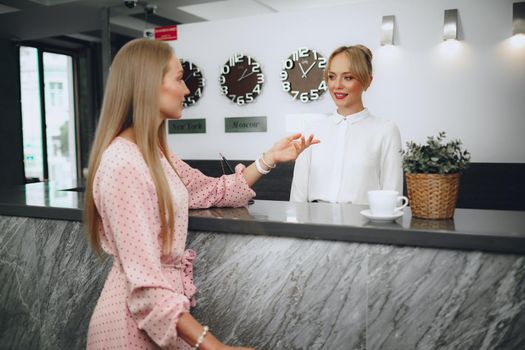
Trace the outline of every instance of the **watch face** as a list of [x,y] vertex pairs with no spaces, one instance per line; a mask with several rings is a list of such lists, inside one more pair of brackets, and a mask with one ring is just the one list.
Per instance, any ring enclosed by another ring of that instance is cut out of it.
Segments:
[[238,105],[242,105],[253,102],[256,97],[261,93],[262,86],[264,82],[264,77],[259,63],[249,56],[240,54],[236,54],[223,65],[220,77],[221,93],[226,96],[232,101]]
[[200,99],[205,83],[202,73],[199,68],[194,64],[188,61],[180,59],[181,64],[183,68],[183,77],[184,81],[190,92],[188,96],[185,96],[184,107],[188,107],[193,105]]
[[281,74],[282,86],[283,90],[291,95],[294,100],[299,100],[302,102],[307,102],[316,100],[327,90],[326,83],[323,76],[326,65],[326,59],[314,50],[306,48],[299,48],[297,51],[293,52],[291,56],[283,62]]

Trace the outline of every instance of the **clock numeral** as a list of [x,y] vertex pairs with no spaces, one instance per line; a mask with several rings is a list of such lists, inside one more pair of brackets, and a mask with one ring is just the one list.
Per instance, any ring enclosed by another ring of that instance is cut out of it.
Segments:
[[233,67],[235,64],[243,61],[243,55],[241,54],[235,54],[234,56],[229,59],[229,66]]
[[224,75],[220,75],[219,80],[220,84],[224,84],[225,82],[225,77]]
[[221,90],[222,94],[227,95],[228,93],[228,87],[226,86],[221,86]]
[[283,69],[290,69],[294,66],[294,62],[290,59],[288,59],[283,62]]
[[291,90],[290,83],[290,82],[285,81],[283,82],[282,83],[282,87],[285,92],[289,92]]
[[237,97],[237,95],[233,94],[228,94],[230,95],[226,95],[233,101],[235,101],[235,100]]
[[299,91],[292,90],[291,92],[293,95],[293,99],[295,100],[299,94]]
[[285,80],[288,79],[288,72],[284,70],[283,69],[280,73],[281,80]]
[[245,102],[243,96],[239,96],[237,99],[236,103],[239,105],[241,105],[245,104]]
[[262,73],[258,73],[257,76],[257,83],[263,83],[264,81],[264,75]]
[[253,64],[252,68],[252,72],[257,73],[255,72],[259,72],[261,71],[260,68],[260,64],[256,62],[256,63]]
[[257,83],[252,91],[254,93],[260,94],[261,92],[261,85],[258,84]]
[[319,60],[319,62],[318,67],[322,69],[325,69],[326,67],[326,59],[324,57],[320,57]]
[[198,88],[195,93],[195,95],[200,97],[201,95],[202,97],[202,89],[200,88]]
[[299,57],[299,55],[298,51],[294,51],[292,54],[292,59],[293,61],[297,61]]
[[299,57],[307,57],[308,55],[308,53],[309,49],[307,48],[300,48],[298,49],[299,53]]
[[317,90],[313,89],[311,90],[310,91],[310,97],[309,95],[310,100],[317,100],[319,98],[319,94]]
[[316,51],[315,50],[311,50],[312,54],[313,53],[315,61],[316,60],[318,59],[318,55]]
[[254,99],[252,93],[247,93],[246,95],[245,93],[246,103],[250,103],[254,101]]
[[327,88],[325,80],[322,80],[320,84],[319,85],[318,90],[322,90],[326,91],[327,89]]
[[222,74],[226,75],[230,73],[230,66],[226,65],[223,65],[222,68]]
[[300,98],[301,102],[307,102],[309,101],[308,92],[304,92],[300,94]]

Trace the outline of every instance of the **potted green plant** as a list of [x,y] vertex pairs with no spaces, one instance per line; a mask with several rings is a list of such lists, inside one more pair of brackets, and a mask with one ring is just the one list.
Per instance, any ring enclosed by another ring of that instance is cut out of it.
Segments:
[[407,189],[412,215],[416,217],[430,219],[448,219],[453,217],[456,204],[459,186],[460,174],[470,165],[470,153],[462,147],[462,142],[456,139],[445,143],[446,133],[442,130],[437,137],[429,136],[425,144],[418,144],[410,141],[406,143],[406,149],[402,151],[402,161],[407,185]]

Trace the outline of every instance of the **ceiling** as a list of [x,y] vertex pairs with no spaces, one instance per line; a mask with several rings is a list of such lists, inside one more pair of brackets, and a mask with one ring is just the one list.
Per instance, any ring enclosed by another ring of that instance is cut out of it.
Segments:
[[[16,40],[35,40],[48,37],[61,36],[68,36],[79,40],[98,41],[97,33],[103,23],[102,18],[104,9],[109,9],[110,25],[110,31],[125,36],[134,37],[141,36],[144,29],[159,26],[190,23],[281,12],[297,11],[301,9],[332,6],[367,1],[371,0],[0,0],[0,37]],[[136,2],[136,6],[131,5]]]

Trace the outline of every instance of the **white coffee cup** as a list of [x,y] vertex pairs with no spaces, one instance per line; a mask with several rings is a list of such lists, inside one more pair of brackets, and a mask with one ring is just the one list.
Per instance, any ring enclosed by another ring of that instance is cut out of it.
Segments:
[[[404,196],[399,196],[399,192],[392,190],[375,190],[371,191],[368,191],[368,199],[371,211],[373,215],[392,215],[397,212],[401,210],[408,205],[408,198]],[[400,205],[402,206],[397,207],[398,201],[404,204]]]

